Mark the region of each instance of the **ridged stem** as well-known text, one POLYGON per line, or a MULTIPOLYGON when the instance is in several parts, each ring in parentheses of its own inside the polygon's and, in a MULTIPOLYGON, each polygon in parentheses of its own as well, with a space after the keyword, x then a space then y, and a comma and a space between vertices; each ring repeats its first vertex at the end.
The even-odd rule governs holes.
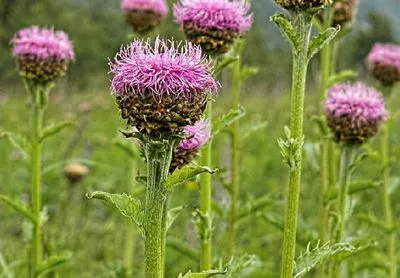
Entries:
POLYGON ((145 241, 145 278, 163 278, 163 265, 164 267, 163 245, 165 241, 165 225, 163 225, 164 210, 167 197, 167 193, 163 187, 163 184, 169 173, 169 169, 172 158, 172 155, 174 144, 168 141, 164 141, 160 142, 146 142, 144 146, 147 164, 147 186, 144 219, 145 241))
MULTIPOLYGON (((291 113, 290 126, 292 139, 303 140, 304 99, 306 79, 308 64, 308 49, 310 40, 311 24, 307 16, 299 13, 298 18, 299 30, 301 37, 301 48, 298 53, 293 55, 293 72, 292 81, 291 104, 291 113)), ((282 258, 281 273, 281 278, 292 278, 294 271, 294 264, 296 244, 296 238, 297 222, 299 201, 301 180, 302 160, 302 154, 293 169, 291 169, 289 176, 289 183, 288 196, 285 214, 285 221, 282 258)))
MULTIPOLYGON (((212 188, 211 175, 205 174, 200 174, 200 211, 203 216, 207 216, 210 220, 212 216, 212 188)), ((200 270, 208 270, 212 268, 212 231, 210 230, 204 235, 200 237, 202 242, 201 241, 200 264, 200 270)), ((206 146, 202 149, 201 156, 201 165, 207 166, 211 166, 212 162, 212 144, 210 140, 206 146)), ((209 101, 207 105, 206 114, 205 116, 209 123, 212 127, 212 101, 209 101)), ((205 229, 209 229, 206 226, 205 229)))
MULTIPOLYGON (((231 165, 230 169, 231 177, 231 192, 230 190, 231 200, 229 214, 228 239, 226 258, 228 260, 233 256, 235 252, 236 240, 236 226, 239 203, 238 197, 240 188, 239 187, 240 170, 239 155, 239 122, 235 121, 232 125, 231 132, 231 165)), ((240 78, 241 70, 241 53, 242 47, 240 41, 239 44, 235 49, 235 56, 239 59, 233 63, 233 73, 231 95, 232 109, 236 109, 240 104, 240 92, 241 82, 240 78)))

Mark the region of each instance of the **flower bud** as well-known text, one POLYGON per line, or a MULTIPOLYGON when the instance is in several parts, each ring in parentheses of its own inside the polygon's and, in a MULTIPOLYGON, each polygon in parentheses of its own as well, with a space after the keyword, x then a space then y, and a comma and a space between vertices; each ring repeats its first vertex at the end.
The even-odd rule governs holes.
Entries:
POLYGON ((391 86, 395 83, 400 81, 400 45, 396 44, 390 44, 376 43, 373 47, 368 56, 366 62, 368 69, 373 76, 380 81, 383 85, 391 86))
POLYGON ((72 163, 70 164, 66 164, 64 167, 64 174, 68 181, 73 185, 79 183, 83 178, 87 176, 89 172, 89 168, 85 165, 78 163, 72 163))
POLYGON ((322 8, 332 3, 332 0, 275 0, 276 4, 280 5, 283 8, 289 10, 307 10, 312 8, 316 9, 317 8, 322 8))

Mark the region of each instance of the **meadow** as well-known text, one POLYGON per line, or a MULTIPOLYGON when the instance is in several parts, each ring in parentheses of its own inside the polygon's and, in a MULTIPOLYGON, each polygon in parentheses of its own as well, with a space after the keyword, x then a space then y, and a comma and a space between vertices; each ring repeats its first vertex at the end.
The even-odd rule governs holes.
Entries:
MULTIPOLYGON (((44 115, 44 126, 63 121, 72 123, 44 142, 42 153, 42 199, 43 209, 41 213, 43 254, 56 258, 42 276, 51 277, 143 277, 145 255, 141 232, 124 218, 98 200, 89 200, 86 194, 96 191, 131 194, 145 203, 146 184, 140 178, 146 175, 146 166, 137 153, 134 160, 127 153, 124 135, 120 132, 127 130, 126 120, 121 119, 116 99, 111 93, 108 70, 105 66, 100 73, 93 67, 95 74, 87 73, 88 82, 79 80, 87 78, 79 72, 79 64, 71 67, 67 77, 56 82, 57 86, 49 93, 49 103, 44 115), (65 165, 78 163, 87 166, 89 172, 80 182, 72 183, 65 176, 65 165), (133 258, 127 248, 128 243, 133 251, 133 258)), ((268 57, 260 58, 264 64, 257 64, 257 56, 262 54, 262 48, 251 46, 259 33, 253 32, 244 48, 242 63, 257 67, 259 71, 243 82, 240 92, 240 104, 246 112, 234 122, 238 128, 240 164, 237 174, 240 178, 240 189, 238 193, 238 210, 236 222, 235 256, 227 258, 231 197, 229 190, 231 175, 232 151, 231 147, 232 122, 213 138, 211 169, 219 168, 219 172, 212 175, 213 246, 212 269, 229 270, 225 275, 216 273, 216 277, 244 278, 279 277, 281 262, 285 210, 288 194, 288 167, 283 160, 278 140, 285 137, 284 127, 290 125, 290 100, 291 56, 285 44, 275 49, 268 49, 268 57)), ((305 277, 327 277, 318 272, 320 264, 326 264, 339 253, 346 261, 346 277, 390 277, 392 266, 387 256, 388 235, 399 231, 398 219, 400 212, 399 170, 400 146, 399 118, 400 92, 399 82, 393 87, 390 102, 386 107, 391 113, 390 130, 390 187, 394 227, 382 227, 381 222, 385 217, 382 195, 382 182, 381 131, 362 146, 352 178, 349 204, 351 215, 346 221, 349 247, 323 249, 324 243, 319 242, 320 209, 319 205, 322 169, 321 158, 325 126, 320 117, 324 101, 320 93, 320 58, 318 54, 310 65, 304 105, 304 152, 297 232, 296 258, 315 248, 305 265, 305 277)), ((30 161, 17 138, 10 138, 5 132, 24 134, 29 138, 32 121, 31 107, 22 82, 12 76, 0 88, 1 115, 0 120, 0 195, 12 197, 29 206, 31 176, 30 161)), ((180 209, 167 233, 164 277, 178 277, 188 271, 199 272, 200 243, 194 213, 200 206, 199 176, 187 181, 169 197, 168 207, 180 209)), ((12 208, 0 203, 0 278, 28 277, 27 270, 31 256, 32 225, 12 208)), ((222 87, 214 98, 212 117, 217 122, 232 108, 232 75, 235 69, 233 61, 217 77, 222 87)), ((372 76, 366 73, 362 60, 351 69, 360 71, 356 80, 379 86, 372 76)), ((180 34, 177 25, 162 25, 162 34, 180 34)), ((338 193, 332 185, 324 197, 329 201, 336 200, 338 193)), ((10 64, 7 74, 18 72, 10 64)), ((339 67, 348 66, 347 61, 339 61, 339 67)), ((115 42, 108 52, 116 52, 115 42)), ((379 38, 371 38, 371 43, 378 42, 379 38)), ((211 273, 199 277, 212 277, 211 273)), ((333 154, 338 156, 339 148, 333 154)), ((76 42, 73 47, 80 49, 76 42)), ((107 64, 105 56, 102 63, 107 64)))

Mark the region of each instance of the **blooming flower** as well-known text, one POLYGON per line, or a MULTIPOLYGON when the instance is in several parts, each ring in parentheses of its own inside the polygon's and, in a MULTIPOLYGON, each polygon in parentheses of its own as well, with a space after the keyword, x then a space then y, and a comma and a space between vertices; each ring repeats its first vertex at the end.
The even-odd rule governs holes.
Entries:
POLYGON ((332 0, 275 0, 276 3, 285 9, 289 10, 293 10, 297 9, 298 10, 305 10, 313 8, 321 8, 328 5, 332 3, 332 0))
POLYGON ((21 30, 15 35, 11 42, 13 46, 12 53, 17 60, 19 71, 22 76, 40 82, 44 82, 51 81, 60 76, 64 75, 67 70, 69 62, 75 59, 72 43, 69 39, 67 34, 62 31, 54 31, 53 29, 41 28, 33 26, 21 30))
POLYGON ((184 128, 184 134, 186 138, 179 143, 178 147, 174 151, 173 158, 171 164, 171 172, 177 168, 180 168, 190 163, 198 154, 198 150, 208 142, 210 138, 211 134, 210 126, 208 122, 204 120, 201 120, 193 125, 189 125, 184 128))
POLYGON ((181 25, 188 39, 202 47, 204 51, 210 54, 222 54, 228 51, 236 39, 249 30, 252 24, 252 15, 249 14, 250 6, 246 1, 242 0, 181 0, 174 5, 174 13, 177 23, 181 25))
POLYGON ((384 84, 387 85, 392 85, 396 82, 400 81, 400 45, 387 43, 387 44, 380 43, 376 43, 373 47, 368 56, 366 62, 368 69, 372 74, 376 78, 384 84))
POLYGON ((385 120, 388 116, 385 108, 384 101, 380 93, 373 88, 367 86, 360 82, 355 84, 337 84, 328 90, 328 97, 325 104, 325 112, 328 122, 329 127, 333 132, 337 141, 352 144, 361 144, 376 134, 380 123, 385 120))
POLYGON ((184 127, 200 120, 205 109, 208 93, 217 91, 218 85, 211 74, 212 68, 207 59, 203 57, 201 48, 190 43, 176 43, 172 41, 165 41, 157 38, 153 47, 150 40, 135 40, 127 47, 123 47, 115 57, 114 62, 110 62, 111 71, 114 76, 112 80, 112 90, 116 96, 122 118, 127 120, 128 124, 140 131, 157 138, 183 132, 184 127))
POLYGON ((168 13, 168 6, 166 0, 121 0, 121 7, 125 14, 127 23, 131 25, 136 32, 143 33, 147 32, 160 25, 162 20, 168 13))

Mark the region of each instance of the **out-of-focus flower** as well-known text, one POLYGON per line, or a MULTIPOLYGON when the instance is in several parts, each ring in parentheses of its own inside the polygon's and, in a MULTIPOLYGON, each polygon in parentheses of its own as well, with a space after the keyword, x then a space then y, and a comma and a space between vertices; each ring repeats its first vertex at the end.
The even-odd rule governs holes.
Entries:
POLYGON ((337 84, 328 90, 328 96, 325 105, 325 112, 329 126, 334 134, 337 141, 349 144, 362 144, 377 133, 379 125, 382 121, 386 120, 388 116, 381 94, 373 88, 367 86, 360 82, 355 84, 337 84))
POLYGON ((174 13, 177 23, 181 25, 186 35, 191 42, 201 46, 204 51, 208 54, 222 54, 228 51, 231 47, 236 39, 241 36, 249 30, 252 24, 252 15, 249 14, 250 4, 243 0, 181 0, 174 5, 174 13))
POLYGON ((321 8, 331 4, 333 0, 275 0, 275 2, 283 8, 289 10, 307 10, 313 8, 321 8))
POLYGON ((80 182, 83 178, 87 176, 89 172, 89 168, 85 165, 80 163, 69 163, 71 164, 66 164, 64 167, 64 174, 68 181, 73 185, 80 182))
POLYGON ((216 93, 218 84, 212 76, 212 68, 209 62, 202 54, 201 48, 190 43, 169 41, 165 41, 157 38, 153 47, 151 41, 135 40, 127 47, 123 47, 110 65, 113 76, 112 83, 112 90, 116 97, 120 110, 122 118, 126 120, 129 125, 147 134, 151 137, 163 138, 182 133, 185 126, 194 124, 201 119, 206 106, 209 92, 216 93))
MULTIPOLYGON (((339 25, 342 27, 346 27, 352 23, 356 13, 358 4, 358 0, 339 0, 334 3, 332 8, 334 9, 333 14, 332 22, 332 26, 335 27, 339 25)), ((323 22, 322 10, 318 15, 318 19, 323 22)))
POLYGON ((42 83, 51 81, 65 74, 68 68, 68 64, 75 59, 75 56, 72 44, 65 32, 34 26, 20 30, 14 37, 11 42, 13 46, 12 52, 17 61, 19 72, 21 75, 29 79, 42 83))
POLYGON ((144 33, 150 31, 161 24, 162 20, 165 18, 168 13, 168 6, 166 0, 121 0, 121 7, 125 13, 127 23, 131 25, 134 31, 141 33, 144 33))
POLYGON ((211 135, 211 131, 208 122, 204 120, 199 120, 195 125, 189 125, 184 128, 184 134, 186 138, 182 140, 176 149, 174 150, 173 157, 171 164, 171 172, 177 168, 180 168, 190 163, 197 155, 200 148, 206 144, 209 140, 211 135))
POLYGON ((366 60, 367 67, 373 76, 385 85, 392 85, 396 82, 400 82, 400 45, 387 43, 387 44, 380 43, 376 43, 371 50, 366 60))

